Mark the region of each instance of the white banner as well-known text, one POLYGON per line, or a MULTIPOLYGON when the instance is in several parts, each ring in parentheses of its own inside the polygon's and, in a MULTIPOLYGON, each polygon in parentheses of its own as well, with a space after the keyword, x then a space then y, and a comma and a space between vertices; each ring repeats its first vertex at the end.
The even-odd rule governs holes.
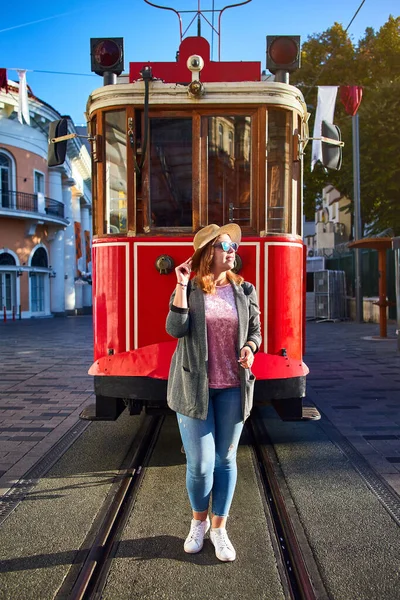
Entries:
POLYGON ((23 118, 28 125, 30 125, 29 104, 28 99, 28 95, 26 79, 26 70, 18 70, 19 82, 19 92, 18 115, 18 119, 22 125, 23 123, 23 118))
MULTIPOLYGON (((338 87, 339 86, 318 86, 318 100, 314 126, 313 138, 321 137, 321 126, 323 119, 333 124, 334 112, 338 87)), ((313 170, 315 165, 318 160, 322 160, 322 150, 321 141, 313 140, 312 145, 311 171, 313 170)))

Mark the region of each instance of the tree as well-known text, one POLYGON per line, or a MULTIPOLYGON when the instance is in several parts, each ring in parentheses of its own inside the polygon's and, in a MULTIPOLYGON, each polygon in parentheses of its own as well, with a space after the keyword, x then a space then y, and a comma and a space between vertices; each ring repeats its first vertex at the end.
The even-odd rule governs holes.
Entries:
MULTIPOLYGON (((363 98, 359 109, 360 129, 360 163, 361 213, 363 225, 368 225, 370 233, 376 233, 390 227, 396 235, 400 235, 400 172, 398 168, 398 158, 400 154, 400 137, 398 133, 398 119, 400 104, 400 18, 390 17, 376 34, 372 28, 367 29, 363 38, 355 46, 340 24, 336 23, 329 29, 321 34, 311 36, 302 46, 302 68, 292 76, 292 82, 302 90, 311 113, 310 128, 312 133, 316 105, 318 85, 363 85, 363 98)), ((336 105, 335 122, 341 129, 344 142, 342 170, 338 172, 327 172, 320 166, 310 171, 311 144, 306 148, 304 182, 304 208, 306 216, 313 217, 316 204, 321 197, 323 187, 330 183, 353 202, 352 129, 352 120, 338 100, 336 105)))

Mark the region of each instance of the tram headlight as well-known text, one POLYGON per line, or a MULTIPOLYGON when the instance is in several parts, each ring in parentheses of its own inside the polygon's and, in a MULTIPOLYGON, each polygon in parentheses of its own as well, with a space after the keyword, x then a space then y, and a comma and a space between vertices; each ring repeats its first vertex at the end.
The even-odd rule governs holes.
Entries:
POLYGON ((300 36, 267 36, 267 63, 266 65, 270 72, 274 74, 278 71, 292 72, 296 70, 300 67, 301 52, 300 51, 300 36))
POLYGON ((187 67, 192 73, 195 72, 199 72, 203 69, 204 65, 204 61, 201 56, 195 55, 191 55, 187 60, 187 67))
POLYGON ((124 71, 123 52, 123 38, 90 38, 91 58, 91 71, 99 75, 103 75, 105 73, 111 73, 119 76, 124 71))

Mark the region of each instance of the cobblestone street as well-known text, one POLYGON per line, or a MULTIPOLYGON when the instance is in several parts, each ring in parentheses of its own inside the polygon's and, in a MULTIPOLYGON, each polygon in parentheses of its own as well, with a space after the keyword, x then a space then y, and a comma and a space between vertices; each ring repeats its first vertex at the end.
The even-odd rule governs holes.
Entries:
POLYGON ((94 401, 92 378, 86 374, 93 358, 92 341, 92 316, 82 316, 57 319, 39 319, 0 323, 0 354, 2 366, 2 374, 0 380, 0 495, 4 493, 59 441, 65 433, 71 429, 78 420, 80 413, 87 404, 94 401))

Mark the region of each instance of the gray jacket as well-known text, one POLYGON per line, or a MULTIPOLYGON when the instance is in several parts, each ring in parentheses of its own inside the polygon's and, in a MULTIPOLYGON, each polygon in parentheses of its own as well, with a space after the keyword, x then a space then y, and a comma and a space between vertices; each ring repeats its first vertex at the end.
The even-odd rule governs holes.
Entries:
MULTIPOLYGON (((200 287, 192 280, 188 292, 188 309, 176 307, 172 304, 176 292, 171 295, 170 308, 166 323, 166 329, 169 334, 179 340, 171 362, 168 382, 167 397, 168 406, 173 410, 184 415, 205 420, 208 412, 208 354, 204 294, 200 287)), ((256 292, 252 284, 245 282, 239 286, 232 284, 235 296, 238 316, 238 345, 237 352, 239 358, 239 351, 247 341, 253 341, 258 349, 261 343, 259 310, 256 292)), ((239 368, 240 375, 243 422, 247 419, 252 408, 255 378, 250 369, 239 368)))

